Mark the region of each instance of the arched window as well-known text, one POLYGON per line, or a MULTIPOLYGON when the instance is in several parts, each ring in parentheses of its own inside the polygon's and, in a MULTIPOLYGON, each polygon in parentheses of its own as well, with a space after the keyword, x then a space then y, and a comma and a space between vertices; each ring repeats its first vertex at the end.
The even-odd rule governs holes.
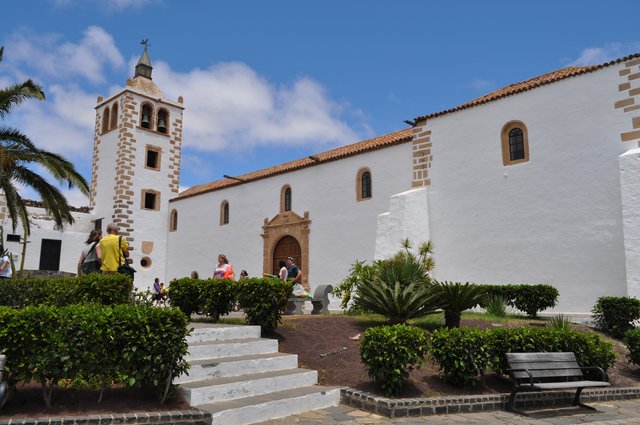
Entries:
POLYGON ((170 219, 169 228, 170 232, 176 231, 178 227, 178 214, 176 209, 173 209, 170 214, 170 219))
POLYGON ((528 133, 527 128, 523 122, 519 121, 511 121, 503 127, 501 134, 502 153, 503 159, 503 165, 507 166, 529 161, 528 133))
POLYGON ((372 198, 372 176, 371 171, 367 168, 363 168, 358 171, 356 178, 356 197, 357 201, 367 200, 372 198))
POLYGON ((111 112, 110 127, 109 125, 110 130, 114 129, 117 127, 118 121, 118 105, 116 101, 112 106, 111 112))
POLYGON ((284 185, 281 190, 280 203, 280 212, 292 211, 292 194, 291 187, 288 185, 284 185))
POLYGON ((142 105, 141 110, 141 117, 140 126, 144 128, 152 128, 153 108, 150 104, 146 103, 142 105))
POLYGON ((110 115, 110 111, 109 107, 105 107, 104 112, 103 110, 102 125, 102 132, 105 133, 110 130, 109 129, 110 115))
POLYGON ((229 202, 225 200, 221 203, 220 212, 220 225, 225 225, 229 223, 229 202))
POLYGON ((167 133, 168 117, 168 112, 164 109, 160 109, 157 114, 157 130, 158 132, 166 134, 167 133))

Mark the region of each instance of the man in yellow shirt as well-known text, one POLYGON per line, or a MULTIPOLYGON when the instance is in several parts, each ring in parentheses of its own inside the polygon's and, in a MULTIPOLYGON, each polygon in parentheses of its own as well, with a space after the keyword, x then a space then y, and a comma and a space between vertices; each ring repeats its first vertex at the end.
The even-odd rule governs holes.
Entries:
POLYGON ((107 226, 107 235, 100 240, 99 244, 102 258, 101 272, 106 273, 117 273, 118 267, 124 263, 125 259, 129 257, 129 252, 128 245, 125 239, 118 236, 119 230, 118 226, 112 223, 107 226), (118 242, 120 239, 120 247, 118 242))

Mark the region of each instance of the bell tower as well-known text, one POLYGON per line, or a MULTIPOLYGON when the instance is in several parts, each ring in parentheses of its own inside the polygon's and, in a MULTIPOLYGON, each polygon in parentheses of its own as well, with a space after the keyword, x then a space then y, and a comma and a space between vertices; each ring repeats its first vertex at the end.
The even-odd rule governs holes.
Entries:
POLYGON ((183 100, 180 96, 176 102, 168 100, 152 80, 152 67, 148 52, 149 40, 143 40, 144 49, 135 69, 134 77, 127 80, 125 88, 107 99, 97 98, 93 154, 90 205, 97 220, 96 227, 101 224, 103 230, 110 221, 120 226, 120 233, 129 243, 133 266, 137 271, 135 281, 138 286, 145 287, 156 277, 164 278, 165 274, 167 236, 169 225, 169 199, 178 194, 182 135, 183 100))

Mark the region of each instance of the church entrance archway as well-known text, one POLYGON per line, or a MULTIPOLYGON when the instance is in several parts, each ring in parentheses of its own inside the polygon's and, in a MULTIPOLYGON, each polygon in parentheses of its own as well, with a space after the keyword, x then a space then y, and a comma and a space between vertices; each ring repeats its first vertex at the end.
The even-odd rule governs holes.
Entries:
POLYGON ((299 267, 304 270, 306 266, 301 261, 301 250, 300 245, 294 237, 287 235, 280 239, 275 246, 273 253, 273 274, 278 275, 280 269, 279 265, 280 261, 286 261, 287 257, 292 257, 299 267))
POLYGON ((276 274, 279 270, 277 266, 280 259, 285 259, 289 256, 293 257, 296 263, 301 269, 303 273, 302 285, 308 290, 310 290, 309 279, 311 275, 311 269, 309 261, 309 236, 311 220, 309 218, 309 213, 306 211, 302 217, 291 211, 287 211, 278 214, 270 220, 265 217, 263 228, 263 273, 271 275, 276 274))

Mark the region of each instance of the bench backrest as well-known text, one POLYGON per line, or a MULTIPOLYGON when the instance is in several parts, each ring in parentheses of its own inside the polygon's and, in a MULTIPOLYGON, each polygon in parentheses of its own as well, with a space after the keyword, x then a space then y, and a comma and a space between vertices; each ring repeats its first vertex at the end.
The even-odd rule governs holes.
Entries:
MULTIPOLYGON (((557 352, 553 353, 546 352, 542 353, 507 353, 507 361, 510 369, 528 369, 535 379, 546 378, 577 378, 581 379, 583 375, 579 365, 573 352, 557 352)), ((512 378, 519 379, 529 379, 529 375, 525 372, 510 372, 512 378)))

